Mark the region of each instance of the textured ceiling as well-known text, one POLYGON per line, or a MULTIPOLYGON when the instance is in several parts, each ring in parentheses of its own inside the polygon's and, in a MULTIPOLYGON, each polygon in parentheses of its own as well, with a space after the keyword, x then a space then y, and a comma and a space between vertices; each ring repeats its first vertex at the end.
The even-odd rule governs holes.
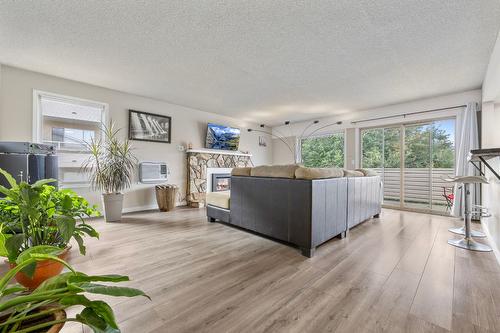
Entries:
POLYGON ((119 90, 160 99, 203 110, 268 124, 277 124, 286 119, 301 120, 476 88, 481 85, 500 24, 500 0, 402 0, 256 1, 79 1, 69 0, 47 1, 16 1, 0 0, 0 62, 6 64, 119 90))

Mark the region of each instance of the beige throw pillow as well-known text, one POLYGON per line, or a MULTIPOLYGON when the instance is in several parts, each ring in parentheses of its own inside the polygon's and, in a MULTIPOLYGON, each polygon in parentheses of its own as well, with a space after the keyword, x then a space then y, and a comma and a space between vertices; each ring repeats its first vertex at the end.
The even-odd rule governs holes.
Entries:
POLYGON ((251 167, 238 167, 232 169, 231 174, 233 176, 250 176, 251 174, 251 167))
POLYGON ((367 168, 357 168, 359 169, 355 169, 355 171, 359 171, 363 173, 365 177, 366 176, 377 176, 378 174, 375 170, 367 168))
POLYGON ((300 179, 316 179, 335 178, 339 178, 344 176, 343 169, 337 168, 315 168, 299 167, 295 172, 295 178, 300 179))
POLYGON ((251 176, 262 177, 285 178, 295 178, 295 172, 298 167, 297 165, 279 165, 269 166, 266 165, 262 166, 258 166, 251 169, 251 176))
POLYGON ((364 177, 364 174, 362 172, 354 170, 344 170, 344 177, 364 177))

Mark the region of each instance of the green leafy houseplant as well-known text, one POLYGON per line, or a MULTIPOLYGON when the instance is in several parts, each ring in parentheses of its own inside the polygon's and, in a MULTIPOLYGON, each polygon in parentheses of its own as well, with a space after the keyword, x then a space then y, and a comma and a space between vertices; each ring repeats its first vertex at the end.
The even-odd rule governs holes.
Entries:
POLYGON ((7 179, 10 189, 0 185, 0 192, 6 196, 0 199, 0 231, 0 255, 7 256, 10 262, 14 262, 19 254, 28 248, 40 245, 50 245, 63 249, 67 247, 71 239, 75 239, 82 254, 86 252, 83 239, 85 235, 98 238, 98 233, 94 228, 85 222, 84 217, 98 216, 99 212, 93 207, 89 206, 87 201, 70 190, 58 190, 48 184, 55 181, 54 179, 47 179, 31 184, 22 181, 17 183, 13 177, 4 170, 0 169, 0 174, 7 179))
POLYGON ((90 153, 90 157, 83 163, 82 167, 85 172, 89 174, 89 179, 94 190, 102 191, 104 207, 106 221, 119 221, 121 218, 121 214, 123 203, 123 193, 120 192, 130 187, 135 164, 137 163, 137 159, 133 154, 130 142, 126 139, 119 139, 120 129, 116 128, 112 121, 108 126, 103 125, 103 136, 86 143, 87 148, 90 153))
POLYGON ((55 325, 70 321, 78 322, 88 326, 96 333, 120 333, 112 308, 105 302, 100 300, 90 300, 85 294, 92 294, 127 297, 144 296, 149 298, 143 291, 132 288, 108 285, 103 283, 116 283, 130 280, 127 276, 115 275, 107 275, 89 276, 83 273, 75 271, 70 265, 54 255, 59 249, 55 247, 38 246, 19 254, 17 261, 17 266, 6 273, 0 280, 0 312, 6 315, 0 325, 1 332, 11 332, 26 333, 34 331, 45 331, 55 325), (9 281, 20 271, 34 265, 39 260, 51 260, 59 262, 68 268, 69 272, 48 279, 32 292, 27 294, 26 289, 18 285, 8 285, 9 281), (53 315, 72 306, 83 306, 83 310, 74 317, 70 318, 63 317, 59 319, 53 315))

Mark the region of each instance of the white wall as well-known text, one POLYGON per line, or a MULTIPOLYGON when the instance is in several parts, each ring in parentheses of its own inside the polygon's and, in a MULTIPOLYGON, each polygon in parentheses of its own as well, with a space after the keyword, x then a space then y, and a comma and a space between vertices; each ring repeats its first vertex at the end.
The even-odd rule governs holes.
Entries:
POLYGON ((295 155, 294 151, 295 147, 295 142, 298 138, 295 136, 289 136, 281 138, 288 144, 288 146, 282 141, 280 139, 274 138, 272 140, 272 152, 273 150, 272 159, 272 165, 287 164, 291 164, 295 163, 295 155), (291 149, 287 148, 290 146, 291 149))
MULTIPOLYGON (((406 122, 429 120, 439 118, 457 116, 460 110, 456 109, 423 114, 374 121, 370 121, 353 124, 350 122, 355 121, 402 114, 461 105, 471 102, 481 103, 481 89, 441 96, 382 107, 366 110, 348 112, 337 116, 319 119, 321 121, 316 125, 312 126, 306 133, 306 135, 313 130, 338 121, 342 121, 342 125, 334 125, 319 131, 314 134, 325 134, 337 131, 343 131, 349 129, 350 135, 346 135, 347 158, 346 167, 350 168, 355 167, 359 167, 360 157, 359 129, 366 127, 394 124, 406 122), (354 136, 352 133, 350 129, 354 129, 354 136), (353 137, 355 141, 353 145, 352 141, 353 137), (351 162, 354 157, 354 163, 351 162)), ((273 128, 273 133, 277 134, 282 133, 288 136, 299 136, 310 122, 300 122, 294 124, 278 126, 273 128)), ((284 149, 284 145, 274 140, 277 143, 273 145, 273 163, 279 164, 290 163, 289 160, 284 160, 281 153, 284 149)))
MULTIPOLYGON (((255 165, 268 164, 272 162, 272 144, 265 147, 258 146, 258 133, 248 133, 244 128, 258 126, 235 119, 201 111, 153 99, 125 93, 55 77, 3 65, 0 69, 0 141, 32 141, 33 89, 39 90, 103 102, 109 105, 110 116, 117 125, 123 129, 122 134, 123 138, 127 135, 128 119, 128 109, 138 110, 172 116, 172 144, 132 141, 138 160, 166 161, 171 171, 169 182, 180 186, 183 199, 185 197, 186 181, 186 154, 178 151, 176 147, 191 142, 195 148, 203 147, 205 138, 207 122, 213 122, 242 128, 241 135, 240 150, 249 152, 253 154, 252 159, 255 165)), ((126 193, 124 206, 126 211, 145 209, 155 207, 155 200, 153 186, 135 183, 126 193)), ((87 191, 81 193, 93 203, 100 203, 99 194, 87 191)), ((271 142, 269 137, 266 142, 271 142)))
MULTIPOLYGON (((2 88, 2 71, 3 67, 2 66, 4 65, 0 64, 0 115, 1 118, 2 113, 2 108, 1 97, 2 95, 1 96, 2 88)), ((2 120, 2 117, 1 119, 0 117, 0 121, 2 120)))
POLYGON ((497 37, 497 40, 492 52, 483 84, 482 91, 483 89, 483 101, 487 102, 498 101, 500 100, 500 33, 497 37))
MULTIPOLYGON (((500 148, 500 132, 499 128, 500 124, 500 34, 493 50, 483 84, 482 125, 482 148, 500 148)), ((482 192, 483 204, 491 210, 492 217, 483 219, 483 224, 488 234, 498 260, 500 260, 500 182, 492 173, 487 170, 487 176, 490 184, 482 186, 482 192)), ((488 160, 492 166, 500 173, 500 158, 488 160)))
MULTIPOLYGON (((489 208, 492 215, 492 217, 483 219, 483 224, 487 230, 491 240, 495 248, 497 256, 500 255, 499 251, 500 245, 500 182, 488 169, 486 175, 490 184, 482 186, 483 205, 489 208)), ((482 136, 482 148, 500 148, 500 133, 499 129, 500 121, 500 104, 496 104, 493 102, 484 102, 482 109, 482 127, 483 131, 482 136)), ((500 158, 496 158, 488 161, 497 172, 500 172, 500 158)))

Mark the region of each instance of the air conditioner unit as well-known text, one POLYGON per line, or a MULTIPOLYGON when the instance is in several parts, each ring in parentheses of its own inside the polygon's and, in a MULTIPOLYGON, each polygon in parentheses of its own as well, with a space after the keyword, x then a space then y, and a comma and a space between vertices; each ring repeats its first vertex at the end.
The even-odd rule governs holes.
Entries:
POLYGON ((169 171, 166 163, 162 162, 139 162, 139 182, 149 184, 154 184, 166 182, 168 177, 169 171))

